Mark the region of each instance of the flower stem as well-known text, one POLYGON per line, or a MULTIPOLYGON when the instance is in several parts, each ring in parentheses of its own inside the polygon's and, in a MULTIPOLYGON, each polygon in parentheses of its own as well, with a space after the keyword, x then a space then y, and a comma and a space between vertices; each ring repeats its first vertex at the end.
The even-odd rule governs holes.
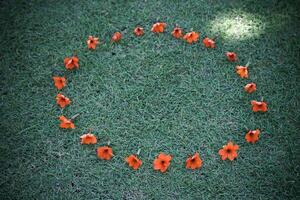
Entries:
POLYGON ((75 114, 75 115, 71 117, 71 121, 75 120, 80 114, 81 113, 79 113, 75 114))

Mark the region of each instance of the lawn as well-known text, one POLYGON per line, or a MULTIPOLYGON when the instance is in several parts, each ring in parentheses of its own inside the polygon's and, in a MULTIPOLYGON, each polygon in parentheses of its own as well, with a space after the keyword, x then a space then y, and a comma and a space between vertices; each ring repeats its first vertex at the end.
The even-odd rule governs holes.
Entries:
POLYGON ((0 22, 1 28, 0 55, 1 75, 0 174, 0 199, 198 199, 295 199, 299 198, 299 174, 300 74, 299 70, 300 34, 299 6, 297 1, 261 0, 200 0, 196 1, 164 0, 101 0, 68 1, 58 0, 29 0, 0 1, 0 22), (191 45, 184 41, 173 38, 170 33, 177 23, 186 32, 193 30, 201 33, 200 38, 218 36, 215 49, 206 49, 200 41, 191 45), (73 103, 61 110, 54 100, 57 92, 52 80, 53 75, 63 75, 67 77, 67 86, 61 92, 70 98, 73 103), (237 159, 233 161, 222 161, 217 153, 230 139, 240 146, 237 159), (173 158, 167 173, 161 173, 153 170, 152 162, 160 152, 171 154, 173 158), (189 170, 185 168, 186 157, 198 151, 204 164, 199 170, 189 170), (109 142, 114 152, 114 157, 109 161, 98 160, 95 149, 109 142), (143 165, 136 171, 128 167, 123 158, 139 150, 143 165), (75 121, 76 128, 72 130, 60 129, 58 117, 62 114, 70 118, 77 113, 81 114, 75 121), (90 127, 99 140, 96 145, 80 145, 80 138, 90 127), (268 113, 252 113, 250 101, 262 99, 268 103, 268 113), (80 68, 68 72, 64 66, 64 58, 75 54, 79 57, 80 68), (249 144, 244 140, 247 129, 261 129, 260 140, 255 144, 249 144), (235 72, 235 65, 245 65, 249 61, 249 79, 242 79, 235 72), (95 51, 87 49, 86 41, 89 35, 99 36, 100 42, 95 51), (155 34, 150 31, 153 23, 162 21, 168 24, 165 33, 155 34), (235 63, 228 62, 224 54, 228 51, 237 52, 239 60, 235 63), (117 31, 122 31, 123 37, 119 43, 110 44, 110 36, 117 31), (257 91, 248 95, 243 88, 249 82, 257 83, 257 91), (135 37, 132 30, 138 25, 143 26, 146 34, 141 37, 135 37))

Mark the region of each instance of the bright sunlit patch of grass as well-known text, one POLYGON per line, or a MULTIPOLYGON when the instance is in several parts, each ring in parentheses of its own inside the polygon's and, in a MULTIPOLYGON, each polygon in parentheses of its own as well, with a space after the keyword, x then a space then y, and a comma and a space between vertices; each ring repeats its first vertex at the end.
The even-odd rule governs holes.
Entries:
POLYGON ((242 40, 250 38, 257 37, 263 32, 264 28, 264 24, 261 20, 261 17, 249 13, 233 11, 233 12, 222 14, 217 16, 210 24, 211 30, 214 34, 218 35, 220 34, 226 39, 238 40, 242 40))

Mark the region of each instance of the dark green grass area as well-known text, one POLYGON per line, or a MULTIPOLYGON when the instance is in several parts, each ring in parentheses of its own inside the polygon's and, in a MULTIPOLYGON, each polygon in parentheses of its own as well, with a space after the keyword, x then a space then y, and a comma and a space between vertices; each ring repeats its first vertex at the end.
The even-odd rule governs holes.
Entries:
POLYGON ((45 1, 1 1, 0 6, 1 41, 0 46, 1 83, 0 186, 0 199, 295 199, 299 198, 299 157, 300 91, 299 52, 300 48, 299 7, 297 1, 256 0, 194 1, 157 0, 125 1, 96 1, 91 0, 77 1, 49 0, 45 1), (170 32, 176 23, 186 31, 192 29, 201 32, 201 39, 205 35, 212 37, 219 35, 216 49, 205 49, 201 42, 193 45, 172 38, 170 32), (52 75, 66 75, 69 85, 61 91, 72 100, 72 104, 62 111, 55 103, 56 90, 51 79, 52 75), (244 65, 250 60, 250 78, 246 81, 235 74, 235 63, 227 62, 224 55, 225 51, 234 51, 238 53, 240 65, 244 65), (231 139, 240 146, 239 157, 233 162, 219 160, 218 150, 231 139), (152 170, 152 161, 160 151, 173 155, 171 166, 165 175, 152 170), (94 149, 110 141, 115 155, 112 160, 107 162, 98 160, 94 149), (191 171, 184 168, 186 157, 198 150, 203 161, 201 170, 191 171), (76 130, 60 130, 57 117, 62 114, 69 117, 77 113, 82 113, 75 121, 76 130), (125 164, 124 157, 136 152, 140 147, 143 166, 135 172, 125 164), (99 139, 98 145, 86 146, 80 145, 79 137, 91 127, 99 139), (63 58, 76 53, 80 60, 80 69, 68 73, 63 66, 63 58), (269 111, 263 114, 251 112, 250 100, 259 100, 263 97, 269 105, 269 111), (246 143, 244 137, 246 130, 258 128, 262 131, 260 139, 256 145, 246 143), (156 35, 150 32, 151 26, 155 21, 165 21, 168 25, 166 33, 156 35), (87 51, 86 40, 89 35, 99 36, 102 42, 95 51, 87 51), (109 45, 110 36, 116 31, 122 31, 124 38, 119 44, 109 45), (257 92, 249 95, 243 91, 244 85, 252 81, 257 84, 257 92), (133 37, 132 30, 137 24, 145 27, 145 35, 139 38, 133 37))

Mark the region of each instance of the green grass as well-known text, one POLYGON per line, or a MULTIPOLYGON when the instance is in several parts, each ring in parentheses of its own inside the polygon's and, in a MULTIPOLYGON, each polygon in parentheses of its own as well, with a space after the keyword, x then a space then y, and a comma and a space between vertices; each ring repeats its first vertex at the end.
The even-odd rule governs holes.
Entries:
POLYGON ((0 188, 0 199, 239 199, 299 199, 299 156, 300 89, 299 56, 300 38, 298 6, 296 1, 257 0, 193 1, 166 0, 146 1, 98 1, 94 0, 76 1, 1 1, 0 8, 1 39, 0 44, 1 83, 0 168, 1 177, 0 188), (178 24, 187 31, 192 29, 210 37, 219 35, 216 49, 205 49, 201 42, 193 45, 172 38, 170 34, 174 24, 178 24), (67 75, 68 86, 61 92, 72 99, 72 104, 62 111, 55 103, 56 90, 51 79, 52 75, 67 75), (239 78, 234 72, 235 64, 227 62, 224 55, 225 51, 236 51, 239 56, 238 64, 245 65, 250 58, 250 78, 246 80, 239 78), (240 145, 239 158, 233 162, 219 160, 218 151, 229 139, 240 145), (167 173, 161 174, 152 170, 152 161, 159 152, 171 153, 174 157, 167 173), (95 147, 105 145, 110 140, 116 157, 107 162, 98 160, 95 154, 95 147), (195 171, 185 170, 184 163, 186 157, 198 150, 203 161, 203 168, 195 171), (77 128, 71 131, 59 129, 57 117, 63 113, 67 117, 81 113, 75 123, 77 128), (142 149, 140 157, 144 163, 138 171, 131 170, 124 162, 124 157, 136 152, 138 148, 142 149), (81 146, 78 138, 91 127, 100 140, 95 146, 81 146), (63 66, 63 58, 76 53, 80 59, 80 69, 68 73, 63 66), (269 112, 262 114, 250 112, 250 100, 259 100, 263 97, 269 104, 269 112), (254 145, 246 143, 244 137, 247 129, 260 128, 262 132, 259 142, 254 145), (168 23, 167 32, 156 36, 149 31, 153 23, 159 20, 168 23), (87 50, 85 41, 89 35, 99 36, 102 44, 94 51, 87 50), (243 86, 250 81, 257 82, 258 91, 250 95, 243 92, 243 86), (120 44, 110 45, 109 40, 112 33, 121 30, 124 36, 120 44), (133 37, 132 30, 137 25, 143 26, 147 32, 140 38, 133 37), (233 29, 237 24, 240 28, 233 29))

